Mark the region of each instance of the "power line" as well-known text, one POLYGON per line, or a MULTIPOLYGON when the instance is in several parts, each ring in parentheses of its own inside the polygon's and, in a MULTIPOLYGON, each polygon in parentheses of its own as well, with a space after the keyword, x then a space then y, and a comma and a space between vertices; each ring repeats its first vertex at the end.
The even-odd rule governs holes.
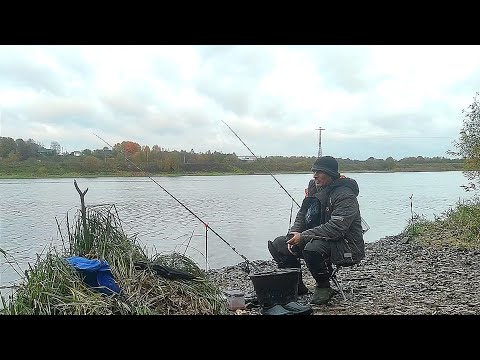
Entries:
POLYGON ((453 137, 443 136, 406 136, 408 135, 403 136, 399 136, 381 135, 373 135, 370 137, 375 138, 407 138, 405 139, 417 138, 421 139, 428 138, 450 139, 453 137))

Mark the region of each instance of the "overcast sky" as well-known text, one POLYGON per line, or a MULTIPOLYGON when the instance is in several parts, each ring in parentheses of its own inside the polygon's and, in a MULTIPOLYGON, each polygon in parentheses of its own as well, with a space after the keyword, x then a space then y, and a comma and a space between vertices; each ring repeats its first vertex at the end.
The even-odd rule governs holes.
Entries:
POLYGON ((246 155, 252 154, 222 121, 228 124, 256 156, 317 156, 319 147, 319 127, 323 128, 321 138, 323 155, 362 160, 370 157, 399 159, 410 156, 447 157, 446 151, 455 149, 451 141, 458 139, 464 116, 461 111, 468 108, 480 86, 480 46, 412 45, 373 46, 321 45, 280 45, 168 46, 164 45, 146 46, 25 46, 0 45, 0 136, 26 140, 31 138, 49 148, 52 141, 58 142, 65 151, 97 149, 127 140, 150 146, 156 145, 172 150, 216 151, 246 155))

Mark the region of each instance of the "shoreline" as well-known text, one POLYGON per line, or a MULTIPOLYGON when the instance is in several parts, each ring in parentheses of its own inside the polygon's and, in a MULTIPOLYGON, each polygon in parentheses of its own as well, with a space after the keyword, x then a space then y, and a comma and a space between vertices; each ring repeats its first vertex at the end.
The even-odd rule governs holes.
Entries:
MULTIPOLYGON (((314 315, 449 315, 453 314, 472 315, 480 315, 480 250, 460 250, 448 246, 440 247, 425 247, 410 241, 401 234, 383 238, 371 243, 366 243, 366 257, 358 264, 351 267, 341 268, 337 275, 346 297, 346 302, 337 291, 328 305, 312 306, 314 315)), ((244 292, 247 306, 245 310, 232 311, 232 315, 261 315, 261 308, 255 304, 255 292, 248 274, 245 270, 245 262, 235 265, 207 271, 207 277, 222 290, 238 290, 244 292)), ((302 272, 305 285, 310 289, 309 294, 298 297, 298 303, 308 304, 315 286, 315 282, 302 260, 302 272)), ((262 271, 274 270, 276 266, 272 259, 251 261, 262 271)))
MULTIPOLYGON (((0 174, 0 180, 10 180, 33 179, 63 179, 86 178, 104 178, 106 177, 111 178, 115 177, 136 178, 161 177, 171 177, 194 176, 223 176, 246 175, 272 175, 266 172, 238 173, 231 172, 221 173, 210 173, 206 172, 204 173, 200 172, 198 173, 178 173, 170 174, 166 173, 162 174, 147 174, 143 175, 135 174, 74 174, 57 175, 29 176, 15 176, 0 174)), ((352 170, 342 171, 341 174, 348 173, 408 173, 431 172, 461 172, 465 170, 453 169, 444 169, 440 170, 430 169, 418 170, 407 169, 403 170, 352 170)), ((277 175, 302 174, 311 176, 311 172, 272 172, 272 174, 277 175)))

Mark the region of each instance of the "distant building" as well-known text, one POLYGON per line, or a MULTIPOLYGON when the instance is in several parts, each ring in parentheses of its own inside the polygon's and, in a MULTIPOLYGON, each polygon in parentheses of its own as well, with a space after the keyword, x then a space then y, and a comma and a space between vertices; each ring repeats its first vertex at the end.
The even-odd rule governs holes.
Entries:
POLYGON ((238 159, 242 161, 254 161, 258 159, 254 156, 237 156, 238 159))
POLYGON ((98 149, 94 150, 94 153, 97 154, 104 156, 108 156, 109 157, 113 155, 113 151, 107 147, 102 148, 104 149, 98 149))
POLYGON ((55 155, 57 153, 56 150, 53 149, 49 149, 43 148, 38 150, 38 153, 44 155, 55 155))
POLYGON ((81 155, 81 151, 74 151, 72 152, 73 156, 77 156, 77 157, 81 155))

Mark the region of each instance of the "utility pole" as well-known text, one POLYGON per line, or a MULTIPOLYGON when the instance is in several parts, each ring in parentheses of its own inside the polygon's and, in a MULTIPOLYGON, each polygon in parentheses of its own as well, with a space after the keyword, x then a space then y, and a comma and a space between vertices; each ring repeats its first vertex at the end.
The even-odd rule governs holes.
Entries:
POLYGON ((326 129, 320 127, 317 129, 315 130, 319 130, 319 144, 318 157, 321 157, 322 155, 321 137, 321 131, 326 129))

